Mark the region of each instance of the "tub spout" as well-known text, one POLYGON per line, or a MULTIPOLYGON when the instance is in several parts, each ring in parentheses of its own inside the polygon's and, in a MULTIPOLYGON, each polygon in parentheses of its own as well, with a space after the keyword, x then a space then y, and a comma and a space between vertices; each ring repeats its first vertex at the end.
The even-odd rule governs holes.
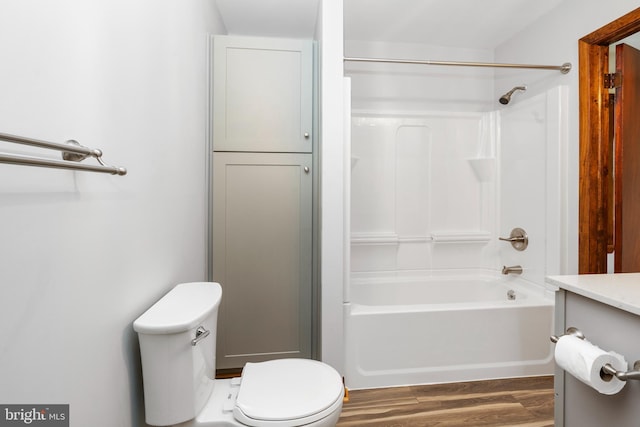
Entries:
POLYGON ((503 266, 502 270, 502 274, 506 275, 511 274, 522 274, 523 270, 523 268, 519 265, 515 265, 517 266, 503 266))

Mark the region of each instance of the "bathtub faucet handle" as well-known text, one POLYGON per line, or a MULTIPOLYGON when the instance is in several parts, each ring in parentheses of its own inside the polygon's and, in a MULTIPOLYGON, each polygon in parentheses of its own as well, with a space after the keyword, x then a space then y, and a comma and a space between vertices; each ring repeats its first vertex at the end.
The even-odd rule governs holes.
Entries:
POLYGON ((511 232, 509 238, 501 237, 497 238, 502 241, 510 242, 513 248, 518 251, 522 251, 526 249, 528 245, 528 236, 526 232, 521 228, 514 228, 511 232))
POLYGON ((503 241, 512 242, 524 242, 524 238, 525 239, 523 236, 519 236, 515 237, 510 237, 506 238, 502 237, 499 237, 499 240, 503 241))
POLYGON ((503 266, 502 270, 502 274, 506 275, 511 274, 522 274, 523 270, 523 268, 519 265, 515 265, 517 266, 503 266))

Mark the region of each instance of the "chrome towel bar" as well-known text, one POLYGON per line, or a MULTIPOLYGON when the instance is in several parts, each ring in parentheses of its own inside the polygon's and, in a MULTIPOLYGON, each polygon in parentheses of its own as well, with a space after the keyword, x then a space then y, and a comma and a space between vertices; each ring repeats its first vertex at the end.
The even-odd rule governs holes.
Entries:
POLYGON ((69 161, 45 159, 41 158, 26 156, 12 154, 0 153, 0 163, 29 166, 36 166, 61 169, 66 169, 104 173, 109 173, 113 175, 124 175, 127 173, 126 169, 119 167, 93 165, 89 165, 77 163, 73 163, 69 161))
POLYGON ((65 143, 57 143, 2 133, 0 133, 0 141, 14 143, 48 149, 56 150, 62 152, 62 160, 55 160, 22 155, 11 154, 7 153, 0 153, 0 163, 19 165, 44 167, 87 171, 103 173, 107 173, 115 175, 126 175, 127 171, 126 168, 107 165, 102 159, 102 150, 89 148, 81 145, 76 141, 70 140, 65 143), (88 157, 94 157, 101 165, 88 165, 78 163, 88 157))

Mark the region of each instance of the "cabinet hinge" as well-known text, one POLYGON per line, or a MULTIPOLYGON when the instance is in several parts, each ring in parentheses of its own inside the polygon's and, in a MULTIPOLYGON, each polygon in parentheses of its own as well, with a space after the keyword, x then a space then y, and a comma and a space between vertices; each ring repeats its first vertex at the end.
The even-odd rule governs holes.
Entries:
POLYGON ((616 88, 621 87, 622 83, 621 74, 619 73, 608 73, 604 74, 604 85, 605 89, 612 89, 616 88))

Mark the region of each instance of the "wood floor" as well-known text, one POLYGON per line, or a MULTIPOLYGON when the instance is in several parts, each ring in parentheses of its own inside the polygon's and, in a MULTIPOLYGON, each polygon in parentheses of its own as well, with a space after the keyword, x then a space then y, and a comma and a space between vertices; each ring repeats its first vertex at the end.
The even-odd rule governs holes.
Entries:
POLYGON ((553 427, 553 376, 538 377, 420 386, 365 390, 354 390, 349 393, 349 401, 344 404, 338 427, 356 426, 381 427, 496 427, 500 426, 519 427, 553 427))

